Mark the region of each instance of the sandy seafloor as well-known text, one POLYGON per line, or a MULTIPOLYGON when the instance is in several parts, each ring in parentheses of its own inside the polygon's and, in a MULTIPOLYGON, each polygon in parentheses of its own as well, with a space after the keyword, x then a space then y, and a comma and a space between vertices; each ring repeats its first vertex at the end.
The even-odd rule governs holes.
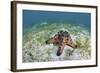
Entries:
POLYGON ((88 27, 83 26, 80 24, 76 24, 60 23, 54 23, 44 22, 40 22, 42 23, 35 24, 28 28, 24 30, 23 31, 23 38, 22 42, 23 40, 22 56, 22 60, 24 63, 33 62, 40 62, 57 61, 78 60, 87 60, 91 59, 91 35, 89 29, 88 31, 88 27), (45 41, 56 34, 56 33, 61 30, 66 31, 68 31, 69 32, 73 40, 78 46, 73 52, 70 56, 70 52, 74 49, 68 46, 65 47, 63 52, 61 56, 57 56, 56 53, 58 49, 58 47, 52 44, 45 44, 45 41))

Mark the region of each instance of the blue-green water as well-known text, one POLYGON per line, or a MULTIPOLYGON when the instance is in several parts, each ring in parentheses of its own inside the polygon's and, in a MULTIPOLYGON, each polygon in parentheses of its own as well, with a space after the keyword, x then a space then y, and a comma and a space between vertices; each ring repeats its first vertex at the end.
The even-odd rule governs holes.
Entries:
POLYGON ((91 55, 91 44, 90 46, 91 40, 90 42, 91 36, 91 19, 91 15, 89 13, 85 13, 69 12, 65 12, 47 11, 41 11, 27 10, 23 10, 23 53, 23 62, 37 62, 54 61, 72 60, 79 60, 86 59, 90 59, 91 55), (45 41, 56 34, 56 33, 60 31, 61 30, 68 31, 70 34, 74 42, 78 45, 77 50, 76 48, 70 57, 69 54, 71 52, 72 48, 68 47, 68 46, 64 48, 63 54, 60 57, 56 56, 56 54, 58 47, 52 44, 45 44, 45 41))
POLYGON ((91 27, 90 29, 91 25, 91 14, 90 13, 86 13, 72 12, 63 12, 49 11, 41 11, 27 10, 23 10, 23 22, 24 26, 23 24, 24 31, 29 27, 36 26, 40 26, 40 24, 44 22, 51 23, 57 23, 58 25, 63 24, 67 24, 65 23, 70 24, 73 26, 74 25, 79 26, 77 25, 81 26, 80 25, 85 27, 83 28, 85 28, 90 31, 91 27))

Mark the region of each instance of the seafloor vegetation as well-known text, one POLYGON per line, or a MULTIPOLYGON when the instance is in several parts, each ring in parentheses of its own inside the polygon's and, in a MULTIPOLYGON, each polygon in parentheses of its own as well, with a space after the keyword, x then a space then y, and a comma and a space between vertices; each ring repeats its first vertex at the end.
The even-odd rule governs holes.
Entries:
POLYGON ((23 32, 23 46, 22 53, 23 57, 22 57, 23 62, 39 62, 52 61, 56 61, 71 60, 86 60, 91 58, 91 40, 90 31, 86 29, 88 28, 80 25, 82 24, 75 25, 74 23, 74 25, 70 24, 67 24, 63 23, 65 24, 49 23, 44 22, 39 24, 34 25, 27 29, 24 29, 23 32), (56 33, 61 30, 68 31, 70 34, 73 40, 77 45, 77 47, 73 52, 72 51, 73 48, 71 48, 67 46, 65 47, 63 52, 61 56, 56 56, 56 53, 58 49, 58 47, 52 44, 45 44, 45 41, 56 34, 56 33), (72 52, 72 54, 70 56, 71 51, 72 52))

